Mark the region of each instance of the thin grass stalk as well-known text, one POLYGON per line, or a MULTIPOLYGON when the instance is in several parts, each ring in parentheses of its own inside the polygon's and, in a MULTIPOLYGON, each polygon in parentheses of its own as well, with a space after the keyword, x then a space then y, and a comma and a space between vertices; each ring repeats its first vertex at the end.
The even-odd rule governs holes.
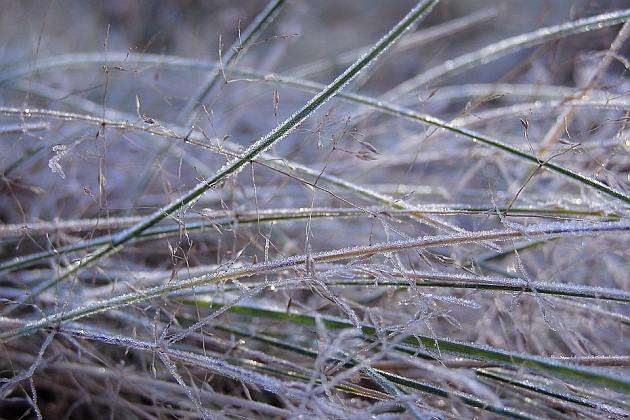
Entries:
MULTIPOLYGON (((396 105, 360 95, 349 93, 340 93, 339 97, 367 105, 386 113, 423 124, 434 126, 497 149, 536 164, 540 167, 553 171, 624 202, 630 205, 630 196, 603 183, 562 166, 528 153, 492 137, 464 128, 454 126, 437 118, 400 107, 396 105)), ((334 176, 327 176, 325 180, 332 185, 338 186, 377 201, 391 205, 395 208, 402 209, 408 208, 405 204, 365 187, 360 187, 334 176)), ((91 116, 46 110, 22 110, 18 108, 6 107, 0 107, 0 113, 25 116, 34 115, 46 115, 60 118, 73 119, 102 124, 104 120, 91 116)), ((177 134, 161 127, 148 126, 144 127, 121 121, 108 120, 104 123, 120 128, 129 128, 170 137, 177 138, 177 134)), ((320 173, 300 164, 284 162, 280 164, 271 160, 268 166, 284 167, 305 173, 309 175, 324 178, 320 173)), ((166 214, 160 213, 159 218, 155 224, 176 210, 170 209, 171 213, 166 214)), ((264 153, 260 153, 262 158, 277 159, 264 153)), ((194 195, 194 200, 198 198, 201 194, 197 191, 194 195)), ((311 89, 320 86, 309 82, 311 89)), ((168 206, 161 209, 165 212, 168 206)))
POLYGON ((630 414, 624 410, 599 401, 574 395, 567 393, 562 393, 545 386, 526 379, 518 379, 510 375, 503 375, 492 369, 476 369, 477 375, 505 384, 508 384, 515 387, 525 389, 554 398, 574 404, 589 408, 601 412, 603 412, 618 416, 626 417, 630 414))
MULTIPOLYGON (((626 22, 622 26, 617 35, 611 44, 609 49, 589 79, 575 96, 578 99, 584 99, 588 97, 591 91, 603 76, 605 72, 613 61, 613 55, 618 53, 630 35, 630 22, 626 22)), ((572 103, 567 103, 568 108, 563 109, 562 113, 556 117, 556 120, 553 125, 546 133, 541 141, 541 149, 540 153, 544 155, 556 141, 563 131, 567 129, 575 115, 575 107, 572 103)))
POLYGON ((219 375, 235 380, 256 385, 274 394, 282 394, 295 399, 299 399, 305 396, 296 384, 286 383, 266 375, 262 375, 233 365, 223 360, 195 353, 169 348, 158 343, 153 343, 129 337, 112 334, 107 332, 84 329, 65 328, 63 332, 78 338, 102 342, 106 344, 130 348, 141 351, 160 353, 183 363, 187 363, 207 369, 219 375))
MULTIPOLYGON (((107 369, 97 366, 54 360, 45 361, 39 366, 39 370, 58 372, 62 374, 70 372, 80 375, 87 375, 102 380, 127 383, 129 387, 138 390, 141 394, 144 389, 158 389, 163 390, 168 394, 183 394, 182 388, 174 383, 116 369, 107 369)), ((203 402, 210 402, 224 407, 229 406, 240 407, 271 416, 289 417, 291 411, 281 408, 255 401, 207 390, 203 388, 196 389, 203 402)), ((6 357, 15 362, 30 363, 34 362, 34 357, 21 353, 11 353, 6 357)))
MULTIPOLYGON (((463 232, 464 230, 422 214, 417 207, 401 201, 363 186, 356 185, 341 178, 323 173, 301 164, 293 162, 262 152, 259 157, 268 161, 264 162, 252 158, 252 162, 257 162, 282 173, 287 169, 351 192, 370 201, 382 203, 400 210, 414 210, 418 213, 414 216, 422 222, 440 229, 463 232)), ((0 113, 5 113, 13 115, 18 115, 22 118, 35 115, 52 117, 70 120, 78 120, 98 124, 105 124, 117 128, 138 130, 143 132, 175 139, 183 139, 187 143, 202 147, 232 157, 239 157, 239 149, 227 143, 220 148, 198 140, 204 137, 196 133, 179 134, 179 128, 160 123, 144 126, 120 120, 110 120, 100 119, 91 115, 87 115, 31 108, 24 110, 8 107, 0 107, 0 113)), ((205 164, 189 154, 188 156, 192 161, 194 167, 205 168, 205 164)), ((314 184, 309 184, 314 188, 322 188, 314 184)), ((322 89, 326 88, 322 84, 322 89)), ((115 113, 120 116, 120 112, 115 113)))
MULTIPOLYGON (((395 345, 396 349, 415 356, 418 351, 429 350, 438 352, 435 357, 439 360, 438 354, 443 353, 453 354, 461 357, 501 364, 516 369, 525 369, 600 386, 608 387, 627 393, 630 389, 630 381, 626 378, 604 371, 581 367, 561 362, 554 358, 535 356, 527 354, 507 351, 487 346, 460 342, 432 336, 426 336, 415 333, 403 340, 403 344, 395 345)), ((297 324, 312 326, 316 325, 316 317, 307 314, 291 312, 285 310, 264 308, 255 306, 235 305, 228 311, 244 315, 287 321, 297 324)), ((351 322, 338 318, 326 316, 318 316, 327 328, 336 329, 356 328, 351 322)), ((367 324, 362 324, 359 329, 366 339, 373 341, 377 340, 377 331, 383 330, 378 327, 367 324)), ((223 306, 219 303, 210 301, 191 300, 186 303, 193 305, 203 305, 209 308, 219 308, 223 306)), ((400 332, 385 329, 386 333, 390 335, 400 334, 400 332)))
MULTIPOLYGON (((435 207, 424 205, 418 211, 394 209, 385 211, 382 207, 354 208, 271 209, 253 211, 240 211, 234 214, 223 212, 204 213, 204 218, 209 218, 209 221, 194 221, 165 226, 155 227, 148 229, 133 239, 134 243, 143 241, 159 239, 174 235, 179 235, 183 231, 192 232, 224 226, 228 227, 237 224, 250 224, 264 222, 278 222, 308 219, 329 218, 399 216, 422 217, 429 214, 446 215, 463 215, 486 214, 490 212, 506 212, 508 207, 490 208, 478 208, 470 206, 455 208, 435 207)), ((141 215, 131 217, 110 218, 107 222, 93 219, 57 222, 44 222, 27 225, 8 225, 0 226, 0 238, 21 234, 34 235, 57 231, 70 230, 74 232, 97 229, 108 229, 132 225, 141 220, 141 215)), ((111 236, 107 235, 26 255, 22 255, 0 263, 0 272, 13 271, 31 266, 51 257, 56 257, 94 248, 111 243, 111 236)), ((614 220, 619 218, 619 214, 594 211, 583 211, 566 209, 541 209, 511 208, 510 216, 515 217, 521 215, 527 217, 539 215, 561 215, 602 217, 614 220)), ((476 263, 499 258, 512 254, 513 250, 491 253, 487 258, 477 258, 476 263)), ((526 244, 527 248, 535 245, 526 244)))
MULTIPOLYGON (((81 232, 123 228, 135 224, 145 216, 128 216, 120 217, 112 216, 105 220, 96 218, 76 219, 52 221, 38 221, 0 225, 0 238, 15 238, 26 234, 30 236, 42 235, 57 232, 81 232)), ((508 215, 512 217, 561 216, 606 218, 611 219, 619 219, 621 215, 615 212, 609 212, 602 210, 586 210, 563 207, 549 208, 533 207, 512 207, 508 215)), ((381 213, 394 216, 406 216, 413 215, 418 212, 411 210, 386 209, 381 206, 371 206, 363 209, 336 207, 328 208, 314 207, 309 210, 316 217, 324 217, 324 213, 331 217, 348 217, 362 214, 373 216, 381 213)), ((486 207, 461 204, 424 204, 419 206, 424 214, 434 214, 443 216, 462 215, 486 215, 492 212, 505 212, 508 207, 486 207)), ((265 217, 271 217, 275 214, 282 216, 293 214, 304 214, 308 210, 292 208, 245 210, 237 212, 204 212, 202 217, 213 219, 220 217, 246 218, 254 214, 261 214, 265 217)), ((186 218, 186 224, 192 222, 191 218, 186 218)))
MULTIPOLYGON (((630 303, 630 292, 618 289, 593 286, 558 283, 553 283, 538 281, 529 281, 525 279, 503 278, 480 276, 429 273, 423 274, 406 272, 395 276, 414 279, 414 285, 418 287, 431 287, 464 289, 485 290, 506 291, 518 293, 537 293, 558 296, 577 297, 612 301, 622 303, 630 303)), ((372 280, 333 280, 326 283, 332 286, 369 286, 409 288, 410 284, 409 280, 392 280, 385 278, 376 278, 372 280)))
POLYGON ((46 130, 50 128, 50 124, 46 122, 31 122, 33 123, 19 124, 14 124, 0 125, 0 135, 21 134, 26 134, 31 131, 37 131, 46 130))
MULTIPOLYGON (((251 43, 255 42, 258 37, 273 21, 285 4, 285 0, 271 0, 267 5, 255 18, 245 30, 243 33, 239 33, 238 39, 233 44, 225 56, 222 68, 217 67, 212 70, 196 93, 191 96, 179 113, 175 120, 176 124, 181 125, 191 131, 194 129, 194 125, 200 116, 201 108, 206 98, 225 73, 225 68, 231 68, 236 62, 242 50, 251 43)), ((162 166, 165 157, 170 152, 174 145, 174 142, 168 142, 157 152, 156 159, 162 166)), ((153 176, 153 169, 150 169, 140 180, 136 189, 140 193, 146 188, 153 176)))
MULTIPOLYGON (((630 381, 620 376, 601 371, 561 362, 553 358, 536 356, 503 350, 492 347, 470 343, 465 343, 443 338, 437 338, 433 336, 426 336, 415 333, 394 346, 397 350, 413 355, 427 351, 437 351, 435 358, 439 359, 439 354, 447 353, 468 359, 480 360, 498 364, 516 369, 526 369, 546 374, 589 383, 600 386, 607 386, 625 392, 630 388, 630 381)), ((235 305, 228 311, 243 315, 291 322, 297 324, 312 326, 316 325, 316 317, 304 313, 288 312, 282 309, 263 308, 250 305, 235 305)), ((351 322, 330 316, 318 316, 327 328, 334 329, 356 328, 351 322)), ((364 338, 371 341, 378 340, 376 335, 379 328, 369 324, 362 324, 359 329, 364 338)), ((214 309, 222 308, 221 302, 197 300, 183 301, 191 305, 203 306, 214 309)), ((405 333, 384 329, 388 335, 400 335, 405 333)))
MULTIPOLYGON (((485 21, 489 20, 497 16, 497 9, 482 10, 436 25, 409 34, 393 47, 393 51, 399 52, 418 47, 452 35, 485 21)), ((323 59, 297 66, 286 71, 286 74, 301 78, 310 77, 330 70, 335 66, 344 66, 353 62, 355 58, 368 50, 369 46, 344 52, 331 59, 323 59)))
MULTIPOLYGON (((243 211, 236 214, 229 214, 225 212, 218 212, 214 215, 210 214, 204 215, 210 220, 177 224, 166 226, 159 226, 150 228, 134 237, 132 241, 136 242, 159 239, 174 235, 179 235, 183 231, 191 232, 243 224, 254 224, 268 222, 276 222, 323 218, 344 217, 374 217, 377 213, 373 213, 360 209, 349 209, 341 210, 312 208, 314 209, 280 209, 260 210, 256 212, 243 211)), ((77 243, 17 257, 0 263, 0 271, 13 271, 33 265, 47 258, 60 256, 109 244, 112 242, 112 237, 108 235, 86 240, 77 243)), ((143 218, 121 218, 122 223, 128 221, 134 224, 143 218)), ((416 212, 400 211, 401 214, 412 215, 416 212)), ((374 209, 377 212, 381 209, 374 209)))
MULTIPOLYGON (((466 100, 472 97, 477 97, 489 99, 535 98, 552 100, 559 99, 575 98, 577 88, 569 86, 528 84, 518 83, 499 83, 476 83, 456 85, 449 85, 440 87, 427 101, 429 103, 436 101, 443 101, 447 102, 457 100, 466 100)), ((589 93, 589 98, 594 99, 613 99, 624 95, 617 94, 601 90, 591 90, 589 93)), ((404 101, 405 106, 417 104, 418 100, 416 97, 413 101, 404 101)))
MULTIPOLYGON (((498 277, 432 272, 425 273, 408 271, 392 272, 381 270, 379 266, 363 266, 348 270, 356 276, 365 278, 347 279, 335 277, 335 266, 329 271, 317 272, 324 277, 322 284, 333 287, 355 287, 376 286, 386 288, 390 287, 404 289, 415 287, 470 289, 481 291, 488 290, 504 291, 513 293, 544 294, 557 297, 574 297, 630 304, 630 293, 619 289, 568 283, 536 281, 515 277, 498 277)), ((309 285, 305 283, 302 278, 297 277, 276 281, 271 284, 267 282, 254 282, 248 283, 251 287, 258 288, 272 287, 276 289, 309 289, 309 285)), ((215 287, 207 286, 190 291, 184 290, 178 293, 179 296, 194 296, 212 295, 218 293, 227 293, 242 292, 238 285, 221 285, 215 287)), ((103 287, 103 291, 109 295, 111 287, 103 287)), ((165 278, 169 274, 163 273, 160 277, 165 278)), ((91 295, 97 297, 98 293, 91 295)))
POLYGON ((427 413, 422 413, 414 401, 410 401, 410 397, 399 388, 396 384, 392 383, 387 377, 370 367, 367 367, 361 370, 365 375, 373 380, 377 384, 387 393, 393 397, 393 399, 405 409, 407 413, 417 420, 423 420, 433 418, 435 417, 431 414, 427 413))
MULTIPOLYGON (((584 108, 588 109, 615 110, 622 111, 630 109, 630 101, 611 98, 598 98, 596 99, 586 98, 580 99, 572 99, 545 101, 539 101, 522 103, 501 107, 497 107, 489 110, 476 112, 472 115, 457 118, 449 122, 454 126, 469 127, 480 124, 491 123, 495 120, 508 117, 520 116, 530 114, 536 115, 537 113, 546 112, 565 106, 573 107, 571 109, 584 108)), ((542 145, 538 153, 542 156, 544 152, 542 145)))
MULTIPOLYGON (((625 304, 630 303, 630 293, 619 289, 577 284, 528 280, 516 277, 496 277, 434 272, 422 273, 408 271, 392 272, 382 271, 379 266, 360 266, 350 270, 340 269, 345 273, 349 272, 360 278, 352 279, 345 279, 335 275, 335 271, 341 268, 335 265, 326 270, 322 269, 316 273, 321 279, 321 284, 330 287, 361 287, 372 286, 382 288, 408 289, 413 287, 424 288, 455 289, 471 289, 477 291, 502 291, 519 294, 547 295, 560 298, 565 297, 591 299, 625 304)), ((295 277, 274 281, 253 281, 248 284, 256 294, 265 289, 310 290, 311 286, 300 277, 295 277)), ((242 292, 241 288, 234 284, 196 286, 193 290, 185 289, 168 295, 173 296, 210 296, 219 293, 227 295, 242 292)), ((105 296, 110 296, 112 292, 111 286, 107 284, 83 294, 81 298, 96 299, 105 296)), ((147 281, 160 282, 169 277, 169 272, 152 272, 149 276, 142 273, 133 273, 133 278, 141 278, 147 281)), ((215 270, 216 267, 198 267, 188 270, 189 276, 202 275, 210 270, 215 270)), ((464 301, 467 307, 474 306, 472 301, 464 301)), ((112 273, 111 278, 118 278, 116 273, 112 273)), ((618 363, 626 363, 621 358, 618 363)), ((88 278, 93 279, 92 274, 88 278)))
MULTIPOLYGON (((192 222, 179 225, 174 225, 150 228, 133 239, 134 243, 150 240, 162 239, 171 236, 179 235, 182 231, 191 232, 199 231, 237 224, 256 224, 271 221, 284 221, 313 219, 332 216, 321 216, 316 214, 311 215, 307 214, 303 214, 297 217, 268 217, 262 216, 261 218, 217 220, 213 222, 192 222)), ((111 243, 111 236, 103 236, 92 239, 81 241, 73 244, 51 248, 51 249, 30 254, 16 257, 0 263, 0 272, 10 272, 29 267, 39 263, 48 258, 57 257, 91 249, 111 243)), ((342 214, 334 217, 355 217, 359 216, 345 215, 342 214)), ((361 215, 368 216, 372 216, 365 212, 361 215)))

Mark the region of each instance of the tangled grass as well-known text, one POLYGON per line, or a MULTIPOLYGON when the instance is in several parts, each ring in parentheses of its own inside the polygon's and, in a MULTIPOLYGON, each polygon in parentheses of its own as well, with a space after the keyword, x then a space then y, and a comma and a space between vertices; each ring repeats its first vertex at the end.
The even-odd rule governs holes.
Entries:
POLYGON ((446 20, 439 0, 420 0, 374 44, 277 71, 269 69, 295 37, 277 31, 282 21, 304 12, 302 3, 272 0, 235 31, 229 49, 220 44, 217 62, 162 53, 111 50, 110 39, 117 29, 108 25, 102 52, 45 55, 40 49, 42 24, 33 57, 5 62, 0 68, 1 195, 0 326, 2 413, 7 418, 232 418, 236 417, 411 418, 613 418, 630 416, 628 329, 629 140, 628 45, 630 9, 604 10, 526 31, 471 48, 464 34, 488 32, 492 22, 510 20, 510 9, 477 10, 446 20), (396 80, 401 71, 405 56, 415 58, 407 80, 396 80), (596 50, 579 42, 599 39, 596 50), (562 73, 573 72, 573 85, 562 73))

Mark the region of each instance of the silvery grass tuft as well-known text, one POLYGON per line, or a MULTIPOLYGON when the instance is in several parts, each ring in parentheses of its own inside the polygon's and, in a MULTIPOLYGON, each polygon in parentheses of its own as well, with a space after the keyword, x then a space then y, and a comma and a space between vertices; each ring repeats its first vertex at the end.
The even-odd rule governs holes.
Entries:
POLYGON ((516 1, 495 8, 461 1, 437 1, 335 4, 272 0, 267 3, 187 4, 144 8, 51 3, 46 10, 24 1, 6 6, 0 27, 3 43, 0 71, 0 127, 2 188, 0 214, 0 342, 2 367, 0 411, 6 418, 496 418, 622 418, 630 415, 627 342, 629 293, 627 240, 630 234, 628 55, 630 9, 540 1, 544 16, 516 1), (57 30, 67 26, 67 6, 83 19, 65 35, 57 30), (9 40, 32 38, 32 49, 9 40), (25 18, 33 25, 14 25, 25 18))

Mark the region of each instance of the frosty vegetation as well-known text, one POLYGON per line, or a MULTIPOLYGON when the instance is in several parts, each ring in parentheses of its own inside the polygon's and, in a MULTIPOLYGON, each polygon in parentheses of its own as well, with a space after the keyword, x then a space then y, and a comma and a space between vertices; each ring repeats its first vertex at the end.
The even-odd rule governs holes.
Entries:
POLYGON ((0 413, 7 418, 568 418, 618 418, 630 416, 628 336, 630 204, 630 78, 630 11, 616 2, 536 1, 538 13, 523 2, 387 1, 366 12, 364 2, 270 2, 166 3, 142 10, 123 2, 101 5, 76 2, 8 2, 0 20, 0 142, 0 350, 0 413), (84 18, 66 32, 68 9, 84 18))

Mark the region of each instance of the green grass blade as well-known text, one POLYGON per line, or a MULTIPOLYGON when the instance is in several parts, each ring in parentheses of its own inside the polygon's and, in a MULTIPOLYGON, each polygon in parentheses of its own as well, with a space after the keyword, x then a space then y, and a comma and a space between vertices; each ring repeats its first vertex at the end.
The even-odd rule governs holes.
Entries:
MULTIPOLYGON (((521 159, 534 163, 608 195, 621 200, 626 203, 630 203, 630 197, 625 193, 617 190, 601 182, 564 167, 545 160, 492 137, 462 127, 458 127, 432 116, 416 112, 389 102, 353 93, 341 92, 337 96, 342 99, 365 105, 376 110, 423 124, 440 128, 478 143, 495 148, 521 159)), ((325 86, 317 83, 276 74, 262 74, 250 70, 234 69, 235 73, 247 77, 310 91, 320 91, 325 86)), ((367 188, 358 186, 336 177, 323 174, 322 179, 332 185, 352 191, 369 199, 392 205, 397 202, 390 197, 374 192, 367 188)), ((178 67, 211 69, 216 68, 216 64, 174 57, 166 59, 162 56, 143 55, 134 58, 141 62, 150 63, 158 63, 178 67)), ((88 55, 74 56, 70 55, 43 63, 42 68, 61 67, 70 65, 100 63, 104 58, 100 55, 88 55)), ((318 171, 314 171, 307 167, 293 162, 287 162, 283 165, 277 163, 278 157, 262 154, 262 158, 268 159, 270 166, 289 168, 316 177, 320 175, 318 171)), ((11 79, 28 72, 26 68, 19 68, 0 76, 0 82, 11 79)), ((23 115, 22 109, 9 109, 5 107, 0 112, 10 112, 23 115)), ((405 203, 399 203, 393 208, 404 208, 405 203)), ((588 26, 587 31, 596 27, 588 26)), ((120 59, 126 57, 121 55, 120 59)))

